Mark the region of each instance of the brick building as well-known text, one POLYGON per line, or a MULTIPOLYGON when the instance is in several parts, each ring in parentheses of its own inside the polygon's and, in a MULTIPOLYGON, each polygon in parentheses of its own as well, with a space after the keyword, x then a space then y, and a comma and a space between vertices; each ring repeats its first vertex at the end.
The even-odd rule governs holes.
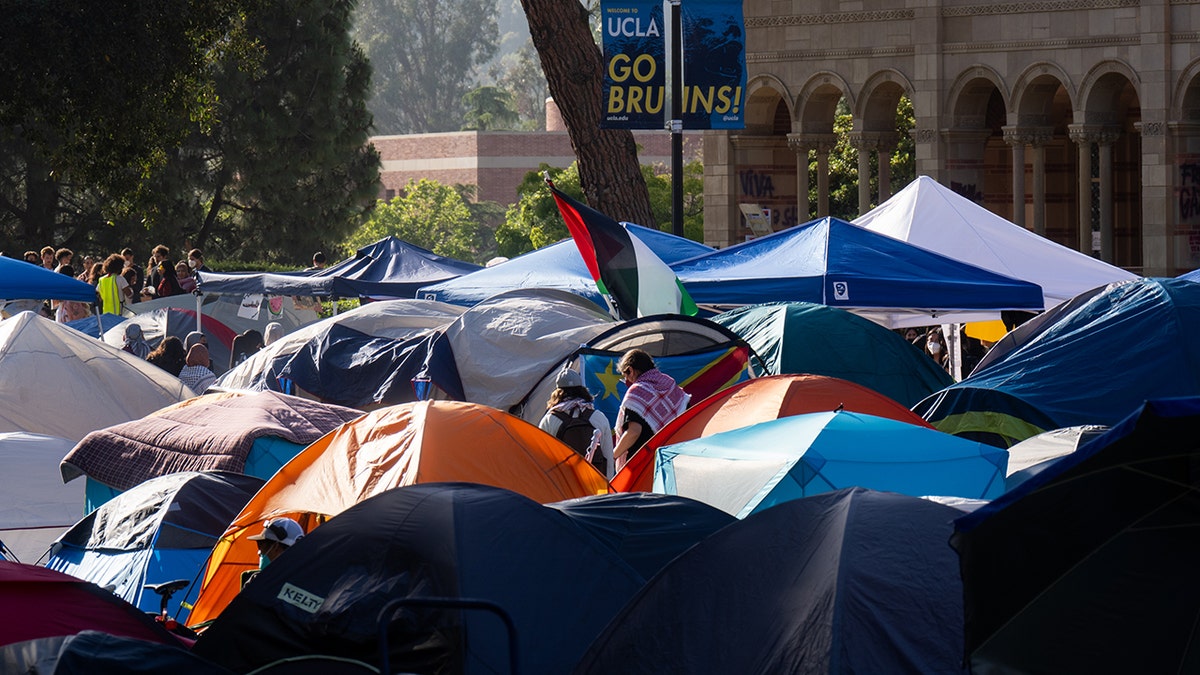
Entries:
MULTIPOLYGON (((542 163, 564 169, 576 160, 567 132, 552 102, 547 102, 547 130, 531 132, 505 131, 472 131, 372 137, 371 141, 381 155, 381 198, 391 199, 411 180, 426 178, 450 185, 467 184, 478 186, 476 199, 506 205, 516 203, 518 186, 528 172, 537 170, 542 163)), ((671 161, 671 135, 666 131, 634 131, 641 164, 662 165, 662 172, 669 172, 671 161)), ((699 134, 684 134, 684 161, 699 158, 701 140, 699 134)))

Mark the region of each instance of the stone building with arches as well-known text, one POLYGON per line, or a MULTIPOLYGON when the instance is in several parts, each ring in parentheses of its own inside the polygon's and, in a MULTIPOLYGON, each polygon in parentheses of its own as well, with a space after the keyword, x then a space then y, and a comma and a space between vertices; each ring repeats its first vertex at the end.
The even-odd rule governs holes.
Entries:
POLYGON ((1200 0, 1046 0, 982 4, 972 0, 851 0, 744 0, 748 80, 744 130, 705 132, 705 243, 722 246, 742 241, 749 232, 740 205, 752 203, 771 209, 774 230, 829 214, 828 157, 835 142, 834 119, 840 101, 854 117, 848 140, 857 151, 859 176, 858 211, 862 214, 895 192, 887 167, 897 142, 896 107, 905 96, 913 106, 916 174, 927 175, 1009 219, 1054 240, 1140 274, 1167 277, 1200 267, 1200 0))

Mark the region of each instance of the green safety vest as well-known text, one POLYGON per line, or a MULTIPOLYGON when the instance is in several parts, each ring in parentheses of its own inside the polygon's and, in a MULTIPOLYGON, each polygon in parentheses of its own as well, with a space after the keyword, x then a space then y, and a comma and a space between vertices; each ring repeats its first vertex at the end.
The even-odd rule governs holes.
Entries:
POLYGON ((121 294, 114 275, 106 275, 99 280, 97 289, 101 299, 101 313, 121 314, 121 294))

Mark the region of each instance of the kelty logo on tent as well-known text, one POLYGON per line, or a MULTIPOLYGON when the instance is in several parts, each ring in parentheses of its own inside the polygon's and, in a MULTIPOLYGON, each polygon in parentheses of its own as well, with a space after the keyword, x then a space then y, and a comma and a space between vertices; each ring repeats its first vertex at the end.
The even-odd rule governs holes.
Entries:
POLYGON ((848 283, 843 281, 834 281, 833 286, 834 296, 835 300, 849 300, 848 283))
POLYGON ((312 594, 289 583, 285 583, 279 593, 277 597, 278 598, 309 613, 316 613, 324 602, 324 598, 312 594))

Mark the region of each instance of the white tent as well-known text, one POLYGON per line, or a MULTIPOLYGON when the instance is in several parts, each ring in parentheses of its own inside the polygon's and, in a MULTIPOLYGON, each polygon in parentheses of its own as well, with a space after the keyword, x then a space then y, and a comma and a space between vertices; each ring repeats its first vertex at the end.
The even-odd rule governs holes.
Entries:
POLYGON ((21 562, 34 564, 61 534, 74 525, 84 514, 84 481, 64 484, 59 469, 60 461, 74 445, 73 441, 55 437, 21 432, 0 433, 0 540, 21 562))
POLYGON ((860 227, 904 241, 965 263, 1042 286, 1046 310, 1085 291, 1114 282, 1136 279, 1137 275, 1054 242, 1020 226, 955 193, 927 176, 920 176, 906 187, 871 211, 851 222, 860 227))
POLYGON ((194 393, 176 377, 152 364, 77 331, 29 312, 23 312, 0 322, 0 432, 24 431, 54 436, 78 442, 89 432, 142 417, 163 407, 193 397, 194 393))

